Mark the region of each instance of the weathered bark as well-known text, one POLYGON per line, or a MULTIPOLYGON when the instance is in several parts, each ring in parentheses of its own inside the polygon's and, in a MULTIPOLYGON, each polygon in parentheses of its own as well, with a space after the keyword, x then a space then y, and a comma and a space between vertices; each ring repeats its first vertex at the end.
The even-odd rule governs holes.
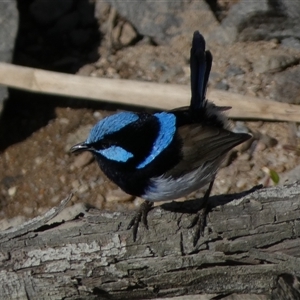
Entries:
POLYGON ((259 190, 247 195, 243 194, 210 197, 212 209, 208 215, 205 233, 195 248, 192 244, 193 230, 187 228, 193 217, 190 209, 200 205, 201 201, 197 200, 166 204, 151 211, 148 218, 149 231, 140 225, 137 242, 132 242, 132 232, 125 230, 133 212, 105 212, 93 209, 84 212, 75 219, 70 221, 45 225, 58 211, 53 210, 38 220, 33 220, 19 228, 9 230, 0 234, 0 299, 139 299, 171 297, 183 295, 180 299, 210 299, 214 296, 225 299, 300 299, 300 290, 298 282, 300 275, 300 183, 285 187, 278 187, 259 190), (210 296, 191 298, 198 294, 205 294, 210 296))

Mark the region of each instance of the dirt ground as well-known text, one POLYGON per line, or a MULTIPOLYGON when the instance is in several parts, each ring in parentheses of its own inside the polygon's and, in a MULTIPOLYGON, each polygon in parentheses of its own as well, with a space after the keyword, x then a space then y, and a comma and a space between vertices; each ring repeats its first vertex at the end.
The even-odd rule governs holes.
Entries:
MULTIPOLYGON (((1 120, 0 187, 0 220, 20 216, 22 220, 39 215, 56 205, 70 193, 75 193, 71 203, 87 203, 98 208, 112 210, 134 209, 142 200, 126 194, 106 179, 91 156, 87 153, 76 156, 69 153, 69 149, 72 145, 85 139, 90 128, 103 117, 121 108, 116 106, 99 103, 32 94, 18 91, 11 91, 11 98, 6 106, 1 120)), ((239 192, 261 183, 267 186, 273 184, 266 170, 273 170, 280 176, 300 164, 299 147, 299 127, 294 124, 265 122, 257 122, 233 123, 233 129, 237 126, 250 131, 259 138, 234 151, 219 172, 212 193, 217 194, 239 192)), ((132 47, 128 47, 106 56, 102 55, 100 59, 94 63, 83 66, 77 73, 82 75, 155 81, 164 83, 189 84, 189 68, 188 64, 189 48, 182 49, 180 45, 164 46, 155 46, 142 42, 132 47)), ((265 42, 237 43, 224 49, 224 46, 216 44, 208 45, 214 56, 214 60, 209 88, 218 88, 228 89, 233 92, 268 98, 272 84, 272 75, 253 73, 253 63, 265 54, 276 53, 299 55, 299 53, 283 49, 273 41, 265 42)), ((203 195, 203 190, 193 193, 190 197, 194 198, 203 195)), ((105 49, 99 48, 100 55, 105 49)))

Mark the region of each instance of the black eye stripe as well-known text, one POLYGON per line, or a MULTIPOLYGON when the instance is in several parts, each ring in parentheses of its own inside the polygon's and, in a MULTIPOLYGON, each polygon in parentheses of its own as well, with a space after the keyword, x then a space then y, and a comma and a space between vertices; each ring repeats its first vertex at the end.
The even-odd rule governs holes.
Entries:
POLYGON ((101 142, 102 148, 108 148, 113 144, 109 141, 105 140, 101 142))
POLYGON ((94 149, 98 150, 102 149, 106 149, 116 144, 112 142, 112 141, 104 139, 105 140, 101 140, 95 143, 92 143, 91 145, 94 149))

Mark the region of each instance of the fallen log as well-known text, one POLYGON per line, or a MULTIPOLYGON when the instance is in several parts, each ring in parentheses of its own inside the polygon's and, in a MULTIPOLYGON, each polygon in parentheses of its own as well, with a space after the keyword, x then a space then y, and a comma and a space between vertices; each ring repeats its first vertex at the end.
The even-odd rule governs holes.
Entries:
POLYGON ((18 228, 12 228, 0 233, 0 299, 147 299, 169 298, 176 299, 255 299, 300 299, 300 288, 298 280, 300 274, 300 182, 289 186, 264 189, 237 194, 216 196, 210 198, 211 209, 208 215, 205 233, 200 239, 197 245, 193 248, 193 230, 187 228, 195 212, 201 205, 201 199, 168 203, 153 209, 149 214, 148 220, 149 230, 140 225, 137 242, 133 242, 131 231, 125 230, 134 212, 113 212, 101 211, 91 208, 87 209, 71 220, 50 222, 52 218, 66 205, 69 199, 64 200, 59 208, 50 210, 44 217, 36 218, 18 228))

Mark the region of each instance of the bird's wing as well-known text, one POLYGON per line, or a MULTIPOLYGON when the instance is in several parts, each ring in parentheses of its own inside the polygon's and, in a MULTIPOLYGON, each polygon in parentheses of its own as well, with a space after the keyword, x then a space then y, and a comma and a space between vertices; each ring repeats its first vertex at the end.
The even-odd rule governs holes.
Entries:
POLYGON ((222 128, 214 128, 206 126, 202 126, 199 124, 191 124, 180 127, 178 130, 178 134, 182 141, 182 160, 177 165, 167 172, 166 177, 179 177, 207 163, 217 160, 221 161, 221 159, 230 149, 243 142, 251 137, 249 134, 239 133, 234 133, 222 128))

